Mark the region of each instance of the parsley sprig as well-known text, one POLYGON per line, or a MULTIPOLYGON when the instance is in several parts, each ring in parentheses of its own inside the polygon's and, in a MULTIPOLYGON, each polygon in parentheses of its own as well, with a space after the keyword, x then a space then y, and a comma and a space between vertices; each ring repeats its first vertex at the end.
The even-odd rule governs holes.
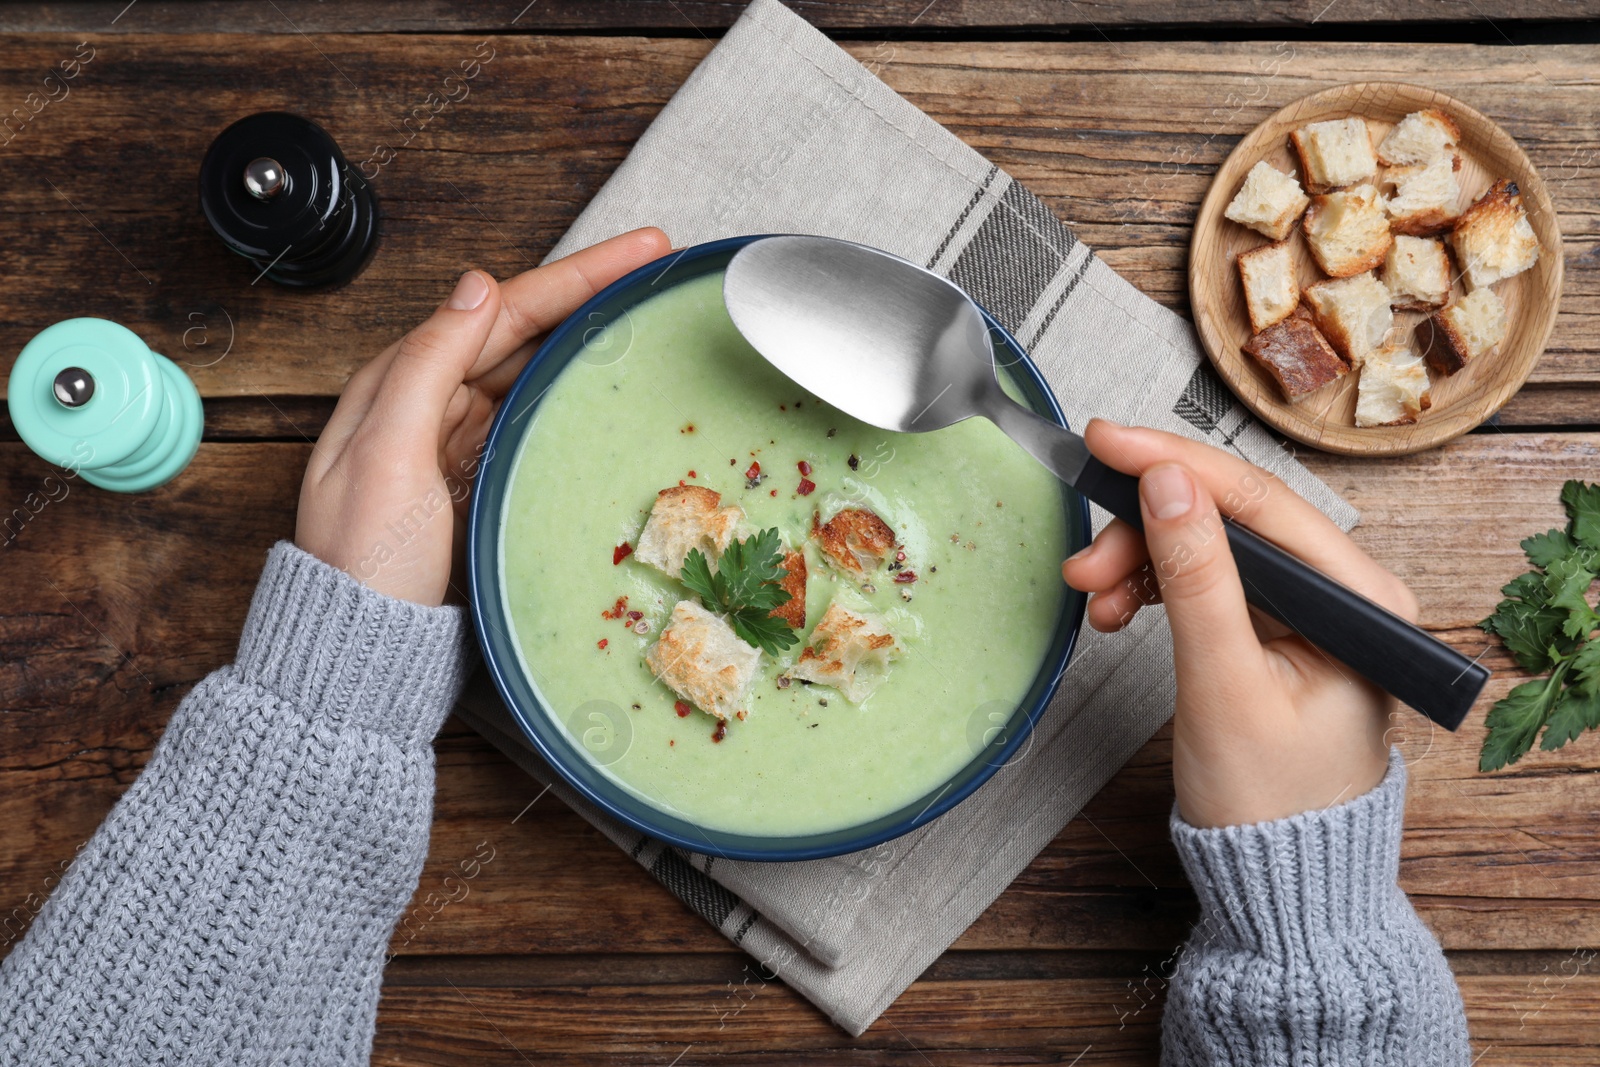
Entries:
POLYGON ((1588 588, 1600 572, 1600 486, 1574 480, 1566 482, 1560 495, 1569 517, 1568 527, 1528 537, 1521 545, 1534 568, 1502 587, 1504 597, 1494 613, 1479 624, 1486 631, 1500 636, 1507 649, 1525 670, 1547 676, 1518 685, 1492 707, 1487 716, 1488 733, 1480 755, 1480 771, 1492 771, 1519 760, 1543 728, 1541 750, 1556 750, 1586 730, 1600 728, 1600 641, 1592 640, 1600 626, 1600 615, 1587 599, 1588 588))
POLYGON ((773 655, 797 643, 798 638, 785 621, 769 613, 787 602, 791 596, 778 584, 787 572, 781 567, 783 552, 778 529, 770 528, 741 541, 732 541, 719 557, 718 569, 713 572, 705 555, 695 548, 689 552, 681 568, 681 579, 708 609, 725 613, 732 628, 742 640, 773 655))

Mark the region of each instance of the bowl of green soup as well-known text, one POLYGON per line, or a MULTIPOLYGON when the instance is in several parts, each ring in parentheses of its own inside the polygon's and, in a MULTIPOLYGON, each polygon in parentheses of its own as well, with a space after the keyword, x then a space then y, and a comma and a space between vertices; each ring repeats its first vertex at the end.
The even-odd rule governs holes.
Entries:
MULTIPOLYGON (((917 828, 958 804, 1001 767, 1028 774, 1020 758, 1070 659, 1085 601, 1060 580, 1059 562, 1090 540, 1088 505, 985 420, 973 419, 936 432, 905 436, 872 428, 819 401, 774 369, 737 332, 722 302, 722 271, 750 236, 697 245, 633 272, 599 293, 545 339, 500 407, 484 448, 471 510, 468 556, 471 608, 491 677, 529 742, 577 791, 612 817, 677 847, 726 858, 790 862, 858 851, 917 828)), ((1050 389, 1014 339, 989 317, 1003 386, 1039 414, 1065 425, 1050 389)))

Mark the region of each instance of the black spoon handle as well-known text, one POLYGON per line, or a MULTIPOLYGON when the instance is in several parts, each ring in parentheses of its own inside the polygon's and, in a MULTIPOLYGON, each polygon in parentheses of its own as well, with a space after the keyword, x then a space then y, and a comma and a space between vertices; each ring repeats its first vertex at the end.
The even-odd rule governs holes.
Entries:
MULTIPOLYGON (((1237 523, 1225 519, 1226 531, 1248 602, 1288 626, 1312 644, 1452 732, 1460 725, 1489 677, 1489 671, 1412 624, 1319 571, 1237 523)), ((1112 470, 1091 456, 1073 484, 1080 493, 1138 529, 1142 529, 1137 478, 1112 470)))

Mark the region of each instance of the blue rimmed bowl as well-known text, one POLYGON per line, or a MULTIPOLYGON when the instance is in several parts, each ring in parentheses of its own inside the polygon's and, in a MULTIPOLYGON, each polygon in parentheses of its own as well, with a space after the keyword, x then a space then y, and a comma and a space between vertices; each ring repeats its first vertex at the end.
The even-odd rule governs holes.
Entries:
MULTIPOLYGON (((503 700, 531 744, 572 787, 607 814, 655 838, 692 851, 743 860, 790 861, 820 858, 858 851, 905 834, 951 809, 1025 749, 1068 664, 1083 617, 1086 598, 1069 589, 1049 648, 1029 692, 1009 717, 996 720, 985 730, 973 759, 947 780, 902 808, 849 827, 816 834, 768 836, 734 833, 697 825, 628 791, 602 769, 542 699, 520 660, 500 569, 500 542, 511 473, 526 433, 535 420, 529 417, 562 371, 583 349, 587 338, 641 302, 678 283, 723 270, 735 252, 758 236, 745 236, 696 245, 638 269, 602 290, 550 333, 528 363, 500 407, 487 440, 473 496, 468 537, 468 564, 471 607, 487 667, 503 700)), ((998 359, 1032 410, 1064 426, 1062 413, 1046 382, 1013 337, 985 312, 998 359)), ((1063 485, 1062 494, 1070 551, 1088 544, 1091 528, 1087 502, 1063 485)))

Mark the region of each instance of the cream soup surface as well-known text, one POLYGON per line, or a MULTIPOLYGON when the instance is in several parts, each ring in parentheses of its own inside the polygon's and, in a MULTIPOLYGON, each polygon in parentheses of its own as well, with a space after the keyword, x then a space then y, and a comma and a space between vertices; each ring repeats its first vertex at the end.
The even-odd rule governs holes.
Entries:
POLYGON ((969 762, 1029 692, 1052 642, 1068 594, 1058 572, 1069 545, 1063 488, 1050 474, 985 420, 975 419, 932 433, 902 436, 870 427, 813 398, 766 363, 738 333, 724 309, 719 272, 672 286, 592 335, 535 408, 512 470, 501 526, 502 594, 522 665, 549 711, 610 778, 659 809, 716 830, 767 837, 819 833, 867 822, 929 795, 969 762), (675 693, 653 678, 643 659, 678 601, 693 596, 677 581, 629 556, 613 563, 618 545, 635 543, 659 489, 682 483, 712 488, 746 512, 740 536, 776 526, 790 546, 804 546, 809 574, 803 640, 776 658, 764 654, 743 720, 730 720, 720 742, 713 739, 717 720, 699 710, 680 716, 675 693), (833 599, 884 615, 904 647, 881 687, 858 706, 827 686, 778 682, 833 599), (815 513, 826 519, 842 506, 868 506, 893 527, 916 581, 899 583, 885 564, 864 578, 834 571, 808 536, 815 513), (760 483, 750 487, 751 463, 759 463, 760 483), (816 486, 802 496, 802 477, 816 486))

